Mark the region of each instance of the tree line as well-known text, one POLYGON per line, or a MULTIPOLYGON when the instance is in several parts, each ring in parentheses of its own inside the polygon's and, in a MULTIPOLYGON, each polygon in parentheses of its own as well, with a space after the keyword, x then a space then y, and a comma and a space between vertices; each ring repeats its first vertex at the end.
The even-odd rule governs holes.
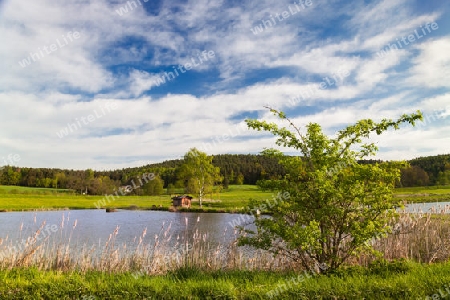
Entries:
MULTIPOLYGON (((134 180, 145 173, 156 173, 155 179, 138 189, 133 189, 130 194, 141 195, 170 193, 177 189, 186 187, 185 174, 182 170, 184 159, 175 159, 139 167, 121 169, 105 171, 63 169, 47 168, 34 168, 6 166, 0 171, 0 184, 27 187, 70 189, 77 193, 95 195, 109 194, 120 187, 132 185, 134 180)), ((221 184, 223 188, 227 188, 229 184, 256 184, 258 181, 281 178, 286 175, 285 168, 274 158, 262 155, 246 154, 220 154, 212 157, 212 165, 219 168, 222 180, 221 184)), ((397 183, 397 187, 404 187, 438 185, 450 185, 450 154, 433 156, 421 157, 408 161, 410 166, 402 169, 400 179, 397 183)), ((359 164, 372 164, 382 161, 376 160, 359 160, 359 164)))

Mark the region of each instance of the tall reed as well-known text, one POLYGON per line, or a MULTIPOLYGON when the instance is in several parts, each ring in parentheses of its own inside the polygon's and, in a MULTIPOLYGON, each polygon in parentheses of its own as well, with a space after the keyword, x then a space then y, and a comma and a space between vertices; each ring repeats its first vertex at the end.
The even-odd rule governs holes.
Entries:
MULTIPOLYGON (((77 220, 71 222, 69 213, 66 217, 63 213, 60 226, 55 232, 42 238, 43 231, 48 229, 46 222, 42 222, 29 236, 25 235, 22 224, 19 229, 18 237, 22 242, 21 247, 17 247, 17 242, 8 237, 0 241, 0 268, 5 269, 34 266, 43 270, 77 270, 82 271, 95 270, 107 272, 132 272, 138 275, 163 274, 170 271, 185 267, 199 268, 205 270, 276 270, 285 271, 302 269, 282 254, 275 257, 267 252, 238 246, 236 242, 237 232, 234 232, 234 241, 229 241, 226 227, 223 233, 223 240, 212 245, 208 232, 200 232, 198 225, 202 220, 197 219, 192 231, 188 231, 188 218, 185 219, 185 229, 183 233, 175 235, 172 230, 172 224, 163 224, 157 234, 151 238, 151 242, 145 242, 147 234, 146 228, 129 244, 117 244, 117 237, 120 232, 120 226, 116 227, 104 244, 94 245, 86 245, 72 239, 77 227, 77 220)), ((374 248, 382 253, 383 257, 388 260, 405 259, 426 263, 445 261, 450 260, 450 207, 446 206, 426 213, 419 211, 413 213, 401 212, 398 218, 391 220, 393 232, 387 236, 372 241, 374 248)), ((352 259, 351 264, 367 265, 378 257, 374 255, 365 255, 352 259)))
MULTIPOLYGON (((109 272, 122 272, 127 271, 139 274, 161 274, 184 267, 193 267, 208 270, 235 269, 250 270, 283 270, 292 269, 291 265, 287 260, 280 257, 276 258, 264 251, 238 247, 236 241, 230 242, 226 240, 227 228, 223 231, 223 241, 216 244, 211 244, 208 232, 201 232, 197 225, 202 221, 198 218, 192 232, 188 231, 188 218, 185 219, 185 229, 183 234, 174 235, 171 224, 163 224, 160 230, 148 244, 144 242, 147 232, 146 227, 134 240, 131 245, 117 244, 116 239, 121 227, 117 226, 103 245, 80 245, 78 241, 72 241, 72 236, 77 226, 77 220, 70 224, 70 217, 63 215, 58 231, 43 239, 37 240, 45 225, 45 220, 33 233, 24 247, 15 247, 11 239, 0 240, 0 268, 29 267, 34 266, 43 270, 78 270, 82 271, 95 270, 109 272)), ((23 236, 22 227, 20 227, 19 237, 23 236)), ((238 234, 234 232, 236 240, 238 234)))
MULTIPOLYGON (((435 209, 425 212, 418 210, 411 212, 401 211, 398 217, 391 220, 390 225, 392 229, 392 233, 385 237, 372 240, 374 249, 382 253, 383 259, 392 260, 404 259, 424 263, 442 262, 450 260, 450 205, 442 206, 440 205, 435 209)), ((359 264, 365 265, 377 258, 371 255, 362 257, 358 261, 359 264)))

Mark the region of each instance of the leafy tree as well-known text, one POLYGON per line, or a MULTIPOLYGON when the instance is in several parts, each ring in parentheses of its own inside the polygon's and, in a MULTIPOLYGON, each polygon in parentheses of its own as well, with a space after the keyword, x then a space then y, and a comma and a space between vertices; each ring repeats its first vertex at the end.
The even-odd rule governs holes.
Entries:
POLYGON ((170 183, 169 185, 168 183, 167 190, 167 194, 171 195, 175 193, 175 188, 174 184, 170 183))
POLYGON ((429 177, 427 173, 421 168, 418 166, 411 166, 401 170, 401 174, 400 185, 403 187, 421 186, 425 186, 429 184, 429 177))
POLYGON ((376 144, 362 141, 373 133, 380 134, 391 128, 398 129, 401 123, 409 123, 414 126, 416 120, 422 120, 421 112, 409 115, 404 115, 395 121, 384 119, 378 123, 368 119, 362 120, 338 132, 335 138, 331 138, 324 134, 318 123, 308 123, 304 133, 282 112, 269 108, 272 113, 282 120, 287 122, 293 130, 260 120, 245 120, 251 129, 267 131, 278 137, 276 142, 278 146, 287 147, 299 151, 301 156, 287 156, 275 149, 266 149, 263 153, 272 157, 277 157, 286 170, 285 178, 264 180, 258 182, 262 188, 281 192, 290 196, 286 200, 275 201, 268 210, 273 214, 270 218, 255 218, 256 230, 242 230, 244 234, 239 239, 239 245, 248 245, 267 250, 275 254, 284 254, 307 269, 325 272, 338 268, 351 257, 371 250, 368 241, 391 232, 387 221, 396 214, 396 208, 401 207, 401 199, 393 196, 393 188, 400 175, 400 169, 405 163, 387 163, 359 164, 358 161, 377 152, 376 144), (327 268, 317 269, 325 264, 327 268))
POLYGON ((145 195, 160 195, 164 193, 164 187, 163 189, 164 184, 163 180, 158 176, 155 176, 153 179, 144 184, 142 188, 144 196, 145 195))
POLYGON ((95 174, 93 170, 91 169, 87 169, 85 172, 86 180, 88 181, 94 179, 95 174))
POLYGON ((13 167, 9 166, 5 166, 2 170, 2 177, 1 179, 3 184, 8 185, 18 185, 21 179, 21 175, 20 170, 14 169, 13 167))
MULTIPOLYGON (((185 193, 192 194, 197 194, 199 190, 200 185, 197 179, 193 177, 191 177, 185 180, 184 189, 185 193)), ((203 195, 210 191, 209 187, 206 187, 203 195)))
POLYGON ((220 174, 220 169, 212 164, 213 157, 209 156, 205 153, 200 151, 195 148, 192 148, 185 154, 183 163, 179 170, 179 176, 184 179, 184 180, 191 193, 198 195, 200 207, 202 207, 202 201, 205 194, 210 191, 213 185, 223 180, 220 174))
POLYGON ((447 163, 446 162, 444 171, 438 173, 437 182, 438 185, 449 185, 450 183, 450 163, 447 163))
POLYGON ((229 181, 228 177, 225 177, 223 183, 223 189, 228 189, 229 187, 229 181))
POLYGON ((422 157, 416 158, 410 161, 411 166, 418 166, 422 168, 427 173, 429 177, 430 183, 432 185, 438 184, 439 172, 445 172, 446 168, 446 164, 450 164, 450 154, 443 154, 445 155, 430 156, 426 157, 422 157))
POLYGON ((64 172, 59 172, 55 174, 54 177, 52 184, 52 187, 55 188, 65 188, 66 178, 64 172))
POLYGON ((244 175, 241 173, 239 173, 235 180, 235 184, 240 185, 244 184, 244 175))
POLYGON ((31 168, 27 175, 25 179, 24 177, 25 181, 24 184, 25 186, 34 187, 36 186, 36 171, 32 169, 31 168))

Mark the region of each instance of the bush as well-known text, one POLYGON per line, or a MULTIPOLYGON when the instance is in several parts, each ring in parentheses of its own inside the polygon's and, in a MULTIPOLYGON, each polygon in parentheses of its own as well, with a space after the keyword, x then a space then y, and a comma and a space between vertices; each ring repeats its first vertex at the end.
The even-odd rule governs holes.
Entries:
POLYGON ((361 120, 337 132, 333 139, 324 133, 320 125, 316 123, 307 124, 304 130, 294 125, 283 112, 270 108, 270 112, 288 124, 291 128, 281 127, 276 123, 258 120, 246 120, 248 127, 258 131, 268 131, 277 137, 276 145, 296 151, 297 155, 287 155, 277 149, 267 149, 262 152, 269 157, 277 158, 286 171, 286 176, 274 179, 261 180, 257 183, 261 189, 278 192, 278 196, 266 205, 253 201, 250 207, 271 213, 271 218, 254 218, 255 230, 239 227, 242 234, 239 238, 239 246, 247 245, 267 250, 275 254, 283 253, 308 270, 314 270, 316 265, 328 267, 321 269, 321 273, 326 273, 345 265, 351 257, 373 252, 372 246, 367 244, 371 239, 391 233, 391 228, 385 224, 397 214, 396 208, 402 206, 402 199, 392 196, 395 183, 400 177, 400 168, 407 166, 405 162, 391 162, 360 165, 359 161, 376 154, 378 148, 375 143, 366 142, 368 137, 375 133, 379 135, 390 128, 397 129, 404 123, 413 124, 423 118, 421 113, 402 116, 397 120, 384 119, 377 123, 370 119, 361 120))
POLYGON ((369 264, 368 269, 369 274, 380 275, 384 277, 391 276, 389 275, 396 274, 406 274, 409 270, 410 272, 411 267, 407 261, 403 259, 392 261, 390 262, 384 259, 380 259, 374 261, 369 264))

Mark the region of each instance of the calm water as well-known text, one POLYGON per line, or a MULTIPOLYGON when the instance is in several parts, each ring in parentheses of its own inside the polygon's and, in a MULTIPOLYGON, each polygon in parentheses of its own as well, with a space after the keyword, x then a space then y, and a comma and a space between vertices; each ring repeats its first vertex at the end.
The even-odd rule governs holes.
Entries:
POLYGON ((438 212, 445 211, 445 213, 450 213, 450 202, 434 202, 430 203, 422 203, 410 204, 406 206, 405 211, 410 212, 421 212, 425 213, 430 212, 438 212))
POLYGON ((22 240, 32 236, 44 221, 46 226, 39 235, 42 239, 47 238, 66 242, 71 236, 71 244, 77 246, 103 246, 113 232, 118 228, 115 244, 120 245, 126 244, 131 250, 138 242, 143 230, 148 229, 143 243, 153 245, 157 234, 160 240, 164 238, 164 232, 168 232, 166 238, 172 236, 170 244, 175 244, 177 237, 182 238, 186 235, 190 239, 195 231, 205 236, 211 245, 223 244, 227 245, 236 239, 233 227, 228 223, 242 216, 237 214, 213 213, 175 213, 156 211, 138 211, 120 210, 114 213, 107 213, 103 210, 46 211, 40 212, 16 212, 0 213, 0 238, 14 244, 21 243, 22 240))
MULTIPOLYGON (((221 213, 175 213, 156 211, 138 211, 120 210, 114 213, 107 213, 103 210, 94 210, 48 211, 36 212, 16 212, 0 213, 0 238, 11 246, 23 244, 26 239, 33 236, 45 220, 45 225, 38 237, 43 240, 47 237, 51 240, 67 243, 70 236, 70 242, 73 247, 94 246, 98 249, 102 248, 113 232, 118 228, 118 232, 115 242, 117 246, 126 244, 128 249, 132 249, 136 246, 143 231, 148 230, 142 243, 154 245, 156 236, 161 240, 170 238, 169 246, 176 244, 177 238, 187 237, 189 241, 197 230, 212 246, 219 244, 228 245, 236 239, 235 233, 232 224, 237 221, 247 220, 248 216, 242 217, 242 215, 221 213)), ((443 202, 439 203, 431 203, 411 204, 406 207, 407 212, 429 212, 435 210, 439 211, 446 208, 450 210, 450 202, 443 202)))

